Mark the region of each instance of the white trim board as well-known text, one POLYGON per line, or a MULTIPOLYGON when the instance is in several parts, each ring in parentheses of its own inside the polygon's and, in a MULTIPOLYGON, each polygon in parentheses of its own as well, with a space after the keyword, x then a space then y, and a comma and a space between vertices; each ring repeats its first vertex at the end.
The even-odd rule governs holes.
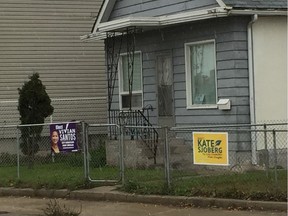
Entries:
POLYGON ((128 17, 107 22, 100 23, 96 23, 95 27, 93 33, 85 35, 80 37, 81 40, 98 39, 103 39, 103 33, 111 31, 120 31, 125 28, 132 26, 145 27, 158 27, 165 26, 182 23, 190 22, 198 20, 208 19, 211 18, 224 17, 229 15, 229 10, 225 9, 227 8, 220 7, 213 8, 204 10, 184 12, 171 15, 167 15, 156 17, 128 17))
POLYGON ((93 33, 88 34, 80 37, 81 40, 101 40, 106 38, 106 32, 112 31, 116 31, 120 32, 124 29, 131 26, 152 28, 159 27, 168 26, 170 25, 184 23, 208 19, 222 17, 226 17, 232 15, 252 15, 256 14, 266 16, 287 16, 287 11, 281 10, 235 10, 230 7, 224 7, 217 7, 209 9, 195 11, 191 11, 174 14, 170 15, 166 15, 157 17, 128 17, 106 22, 99 23, 103 16, 104 15, 100 13, 104 10, 101 10, 95 26, 94 25, 93 33))

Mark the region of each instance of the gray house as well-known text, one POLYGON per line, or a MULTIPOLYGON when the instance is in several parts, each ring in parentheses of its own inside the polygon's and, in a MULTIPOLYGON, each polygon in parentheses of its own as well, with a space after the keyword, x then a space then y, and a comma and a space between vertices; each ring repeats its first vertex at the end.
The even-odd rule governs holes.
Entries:
MULTIPOLYGON (((260 0, 256 1, 246 0, 171 0, 138 0, 134 1, 124 0, 104 0, 93 28, 93 32, 82 37, 83 40, 105 40, 105 45, 108 80, 109 122, 113 123, 117 122, 117 110, 124 115, 130 113, 133 118, 144 118, 143 125, 187 126, 209 124, 246 124, 278 120, 287 121, 287 0, 260 0)), ((140 121, 129 118, 132 124, 140 121)))
MULTIPOLYGON (((90 31, 102 3, 102 0, 76 0, 70 1, 62 0, 58 1, 36 0, 28 0, 14 1, 0 0, 0 125, 14 125, 19 123, 19 115, 17 109, 18 93, 17 88, 20 88, 33 72, 38 72, 42 81, 46 88, 55 109, 53 116, 46 121, 58 122, 62 121, 79 120, 96 123, 101 123, 106 122, 107 99, 106 90, 106 83, 104 52, 104 45, 103 41, 99 41, 92 44, 83 43, 78 37, 90 31)), ((1 128, 1 134, 8 134, 3 130, 5 129, 1 128)))
POLYGON ((151 1, 105 0, 100 11, 91 34, 86 35, 81 39, 105 39, 107 60, 106 60, 109 82, 109 95, 110 109, 135 109, 152 108, 150 115, 150 120, 153 124, 175 126, 182 126, 194 124, 219 123, 226 123, 231 124, 259 122, 269 120, 287 120, 287 0, 267 1, 207 0, 209 1, 191 0, 171 1, 161 0, 151 1), (278 104, 277 111, 271 116, 271 111, 276 111, 274 104, 278 104), (266 98, 273 98, 273 102, 266 98))

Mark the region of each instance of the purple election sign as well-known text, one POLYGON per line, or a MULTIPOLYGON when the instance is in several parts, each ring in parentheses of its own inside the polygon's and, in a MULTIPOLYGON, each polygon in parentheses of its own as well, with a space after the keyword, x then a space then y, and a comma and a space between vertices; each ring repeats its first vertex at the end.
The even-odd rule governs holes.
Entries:
POLYGON ((67 123, 51 124, 50 127, 51 149, 53 153, 78 151, 76 123, 71 122, 73 123, 67 123))

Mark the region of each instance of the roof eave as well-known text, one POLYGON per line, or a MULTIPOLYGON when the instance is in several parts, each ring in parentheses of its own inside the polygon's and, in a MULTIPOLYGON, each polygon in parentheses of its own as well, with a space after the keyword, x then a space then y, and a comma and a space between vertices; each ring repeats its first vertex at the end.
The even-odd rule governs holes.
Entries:
POLYGON ((111 31, 121 31, 125 28, 134 26, 139 27, 159 27, 183 23, 212 18, 228 16, 230 8, 216 7, 217 8, 206 9, 208 10, 195 11, 185 12, 177 14, 172 15, 168 15, 156 17, 128 17, 98 24, 98 28, 96 32, 86 35, 79 37, 83 40, 90 40, 93 38, 97 39, 102 38, 98 36, 103 34, 103 33, 111 31))
POLYGON ((183 23, 220 17, 225 17, 231 15, 254 15, 254 14, 266 16, 287 16, 287 10, 275 10, 243 9, 236 9, 229 7, 216 7, 211 9, 196 11, 192 11, 175 14, 156 17, 128 17, 98 24, 98 28, 97 31, 80 37, 81 40, 102 40, 106 38, 106 32, 114 31, 115 32, 122 32, 125 28, 134 26, 135 27, 160 27, 183 23))
POLYGON ((111 21, 104 23, 99 24, 98 29, 99 32, 120 31, 124 31, 122 30, 124 29, 131 26, 144 27, 148 27, 159 26, 161 25, 159 17, 129 17, 127 18, 120 19, 112 21, 111 21))

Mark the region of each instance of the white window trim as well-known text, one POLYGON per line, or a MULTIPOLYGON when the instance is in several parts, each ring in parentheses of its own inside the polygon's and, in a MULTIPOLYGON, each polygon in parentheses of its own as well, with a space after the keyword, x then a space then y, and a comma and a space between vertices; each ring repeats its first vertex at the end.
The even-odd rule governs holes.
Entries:
MULTIPOLYGON (((122 70, 122 56, 124 56, 128 54, 129 53, 121 53, 120 56, 118 64, 118 71, 119 95, 119 109, 122 110, 126 110, 129 108, 123 108, 122 105, 122 96, 125 95, 129 95, 129 92, 127 91, 123 91, 122 84, 123 71, 122 70)), ((142 65, 142 52, 140 51, 135 51, 134 54, 140 54, 140 73, 142 89, 141 91, 132 91, 132 94, 142 94, 142 100, 141 107, 132 107, 133 110, 142 109, 143 107, 143 82, 142 65)))
POLYGON ((216 58, 216 46, 214 38, 213 40, 206 40, 194 42, 185 43, 184 45, 185 49, 185 68, 186 88, 186 109, 217 109, 217 100, 218 96, 217 91, 218 87, 217 86, 217 77, 216 58), (190 46, 192 45, 199 44, 210 43, 213 42, 214 46, 214 55, 215 63, 214 61, 215 67, 215 78, 216 98, 216 103, 214 104, 201 104, 193 105, 192 102, 192 92, 191 77, 192 73, 191 68, 191 60, 190 62, 191 57, 190 46))

